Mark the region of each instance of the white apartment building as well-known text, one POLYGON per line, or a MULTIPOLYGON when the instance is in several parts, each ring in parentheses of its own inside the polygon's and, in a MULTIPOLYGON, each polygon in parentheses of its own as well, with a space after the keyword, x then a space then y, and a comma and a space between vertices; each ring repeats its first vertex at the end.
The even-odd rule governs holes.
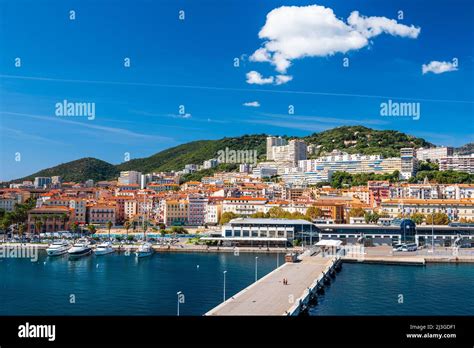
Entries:
POLYGON ((439 168, 441 170, 451 170, 455 171, 466 172, 470 174, 474 174, 474 153, 469 156, 452 156, 444 157, 440 159, 439 168))
POLYGON ((434 148, 420 148, 416 150, 416 158, 421 161, 423 161, 440 162, 441 158, 451 156, 453 156, 453 148, 451 147, 436 147, 434 148))
POLYGON ((36 188, 42 188, 51 184, 52 181, 50 177, 35 177, 34 182, 35 189, 36 188))
POLYGON ((442 192, 443 198, 450 199, 473 199, 474 197, 474 185, 462 184, 459 184, 455 185, 443 186, 442 192))
POLYGON ((222 209, 222 205, 221 203, 213 202, 209 202, 206 206, 204 222, 207 224, 213 225, 217 225, 219 221, 221 215, 222 209))
POLYGON ((286 145, 286 140, 280 137, 267 137, 266 142, 266 148, 267 160, 270 161, 274 160, 273 149, 273 147, 278 147, 286 145))
POLYGON ((223 213, 228 212, 232 212, 236 214, 243 215, 250 215, 259 212, 264 212, 267 200, 266 198, 252 197, 242 196, 244 197, 231 197, 223 199, 222 211, 223 213))
POLYGON ((400 173, 402 178, 406 180, 410 179, 415 173, 416 171, 416 163, 415 150, 412 148, 402 148, 401 150, 400 148, 401 168, 400 173))
POLYGON ((16 203, 21 203, 22 201, 22 195, 6 194, 0 197, 0 209, 2 209, 7 212, 13 211, 16 203))
POLYGON ((258 166, 252 170, 252 174, 254 177, 261 178, 268 178, 274 176, 278 174, 278 170, 275 168, 258 166))
POLYGON ((141 178, 141 172, 133 171, 121 171, 118 179, 118 183, 124 185, 132 185, 130 184, 136 185, 140 184, 141 178))
POLYGON ((307 148, 305 142, 301 140, 295 139, 289 141, 288 144, 283 138, 267 137, 267 160, 272 160, 276 162, 288 162, 294 165, 297 165, 298 161, 307 159, 307 148))
POLYGON ((381 209, 390 215, 390 217, 395 218, 400 214, 406 215, 410 215, 414 213, 421 213, 427 215, 440 212, 447 214, 450 219, 455 221, 463 218, 470 219, 474 219, 474 199, 462 199, 457 200, 449 199, 430 199, 426 200, 420 199, 390 199, 382 201, 381 205, 381 209))
POLYGON ((442 194, 440 185, 420 184, 412 184, 406 185, 396 186, 390 187, 390 198, 396 199, 397 198, 402 198, 425 199, 442 199, 442 194))

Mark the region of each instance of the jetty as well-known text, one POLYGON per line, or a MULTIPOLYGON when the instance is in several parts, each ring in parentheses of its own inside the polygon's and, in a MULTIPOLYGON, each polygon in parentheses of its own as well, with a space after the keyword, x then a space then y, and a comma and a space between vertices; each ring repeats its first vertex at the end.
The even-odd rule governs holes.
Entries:
POLYGON ((300 257, 298 262, 287 262, 230 298, 205 314, 205 316, 217 316, 273 315, 284 315, 295 316, 306 310, 310 302, 316 298, 316 293, 322 291, 323 287, 331 282, 331 278, 335 276, 335 272, 340 269, 342 261, 339 256, 324 257, 320 254, 312 255, 307 254, 300 257), (283 279, 287 279, 287 284, 284 284, 283 279))

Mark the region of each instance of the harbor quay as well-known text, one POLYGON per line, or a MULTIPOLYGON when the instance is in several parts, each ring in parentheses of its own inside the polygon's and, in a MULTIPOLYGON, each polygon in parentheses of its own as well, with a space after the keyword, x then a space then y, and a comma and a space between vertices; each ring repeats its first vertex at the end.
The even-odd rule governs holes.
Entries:
POLYGON ((297 262, 288 262, 241 291, 205 314, 205 316, 264 315, 288 315, 293 316, 301 314, 315 297, 316 293, 324 288, 324 284, 330 282, 329 278, 334 275, 335 270, 340 264, 340 258, 336 256, 332 257, 324 257, 319 254, 315 256, 308 255, 304 256, 297 262))

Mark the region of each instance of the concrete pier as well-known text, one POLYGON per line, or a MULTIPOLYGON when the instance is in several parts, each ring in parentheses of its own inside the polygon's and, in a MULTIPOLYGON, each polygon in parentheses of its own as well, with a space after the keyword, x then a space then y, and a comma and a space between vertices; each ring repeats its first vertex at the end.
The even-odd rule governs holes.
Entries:
POLYGON ((341 262, 339 257, 323 257, 318 256, 308 256, 302 257, 301 261, 296 263, 286 263, 281 266, 241 291, 205 314, 206 316, 217 315, 297 315, 303 310, 319 288, 324 286, 324 280, 328 281, 332 272, 339 262, 341 262), (288 285, 282 284, 285 277, 288 281, 288 285))

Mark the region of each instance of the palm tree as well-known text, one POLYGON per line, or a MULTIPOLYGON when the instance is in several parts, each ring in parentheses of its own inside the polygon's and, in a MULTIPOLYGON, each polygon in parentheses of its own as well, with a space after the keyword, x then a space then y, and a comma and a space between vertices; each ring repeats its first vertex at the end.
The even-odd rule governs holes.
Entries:
POLYGON ((88 231, 89 229, 90 234, 94 234, 96 230, 96 227, 94 225, 90 224, 87 226, 88 231))
POLYGON ((131 226, 131 223, 128 221, 126 221, 124 225, 124 226, 126 230, 126 235, 128 239, 128 232, 131 226))
POLYGON ((37 231, 39 240, 39 242, 41 242, 41 238, 40 234, 43 226, 43 224, 42 220, 37 220, 35 223, 35 227, 37 231))
POLYGON ((108 236, 110 242, 110 231, 113 225, 114 224, 110 221, 108 221, 106 225, 108 230, 108 236))
POLYGON ((22 237, 25 230, 25 225, 22 223, 21 222, 18 226, 18 231, 20 239, 21 241, 22 239, 22 237))

